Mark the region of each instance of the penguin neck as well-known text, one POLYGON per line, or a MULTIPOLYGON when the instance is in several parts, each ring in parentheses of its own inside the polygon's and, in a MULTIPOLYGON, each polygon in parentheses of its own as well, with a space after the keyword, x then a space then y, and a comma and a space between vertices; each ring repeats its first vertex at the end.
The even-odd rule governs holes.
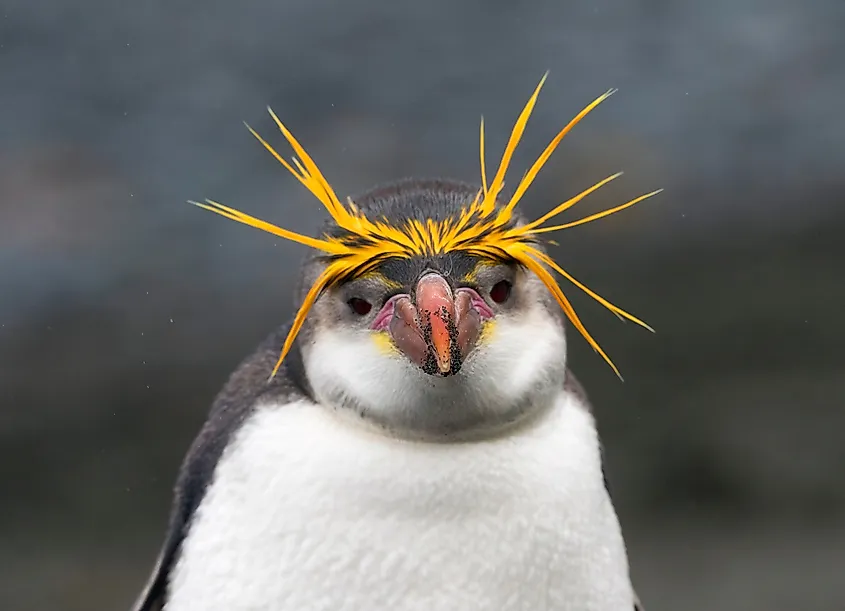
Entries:
MULTIPOLYGON (((342 425, 359 429, 366 434, 384 438, 423 443, 473 443, 521 434, 539 423, 558 402, 561 388, 541 389, 537 393, 524 397, 507 412, 493 416, 473 411, 465 402, 456 409, 466 410, 471 416, 465 420, 423 421, 410 426, 405 422, 397 423, 396 419, 379 411, 370 411, 348 402, 327 405, 315 404, 315 408, 324 410, 330 417, 339 420, 342 425)), ((430 397, 431 410, 454 408, 454 401, 438 401, 436 397, 430 397)))

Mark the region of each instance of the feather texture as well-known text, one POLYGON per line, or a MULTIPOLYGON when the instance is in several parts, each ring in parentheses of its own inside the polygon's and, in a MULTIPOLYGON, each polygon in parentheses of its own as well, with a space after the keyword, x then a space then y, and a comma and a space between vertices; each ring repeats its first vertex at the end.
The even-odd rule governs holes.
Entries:
POLYGON ((538 235, 577 226, 616 213, 657 194, 660 190, 642 195, 623 204, 572 222, 550 226, 543 226, 599 188, 621 176, 621 172, 608 177, 558 205, 536 220, 522 225, 517 222, 515 208, 565 135, 590 112, 616 91, 610 90, 598 97, 573 118, 552 140, 519 182, 511 197, 505 203, 500 200, 510 162, 523 134, 545 80, 544 76, 520 114, 513 128, 496 172, 488 185, 484 146, 484 123, 482 117, 480 138, 481 187, 473 200, 456 216, 442 220, 407 219, 403 224, 392 224, 384 218, 370 218, 349 199, 343 204, 313 160, 272 110, 267 109, 295 153, 291 163, 284 159, 271 145, 249 126, 251 132, 271 154, 321 202, 341 232, 316 238, 287 230, 210 200, 191 203, 230 219, 320 251, 326 256, 328 264, 311 288, 297 313, 271 377, 275 374, 288 353, 311 307, 326 288, 365 273, 389 258, 407 258, 460 251, 479 257, 500 261, 515 261, 533 272, 543 281, 573 325, 619 376, 618 369, 581 322, 550 270, 558 273, 615 314, 650 330, 647 324, 604 299, 572 277, 539 248, 538 235))

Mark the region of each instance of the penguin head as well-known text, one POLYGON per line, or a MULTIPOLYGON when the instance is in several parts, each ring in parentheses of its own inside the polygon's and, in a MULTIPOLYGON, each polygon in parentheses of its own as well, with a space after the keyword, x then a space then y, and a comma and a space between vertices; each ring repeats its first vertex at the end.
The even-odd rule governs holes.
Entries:
MULTIPOLYGON (((509 424, 560 386, 566 366, 564 328, 559 306, 538 276, 513 260, 489 258, 463 252, 445 253, 387 259, 364 274, 330 286, 316 300, 299 335, 306 372, 312 390, 321 403, 352 410, 360 416, 396 430, 420 434, 445 434, 509 424)), ((438 181, 405 181, 356 197, 364 214, 384 218, 394 225, 421 218, 439 221, 457 217, 479 191, 467 185, 438 181)), ((329 264, 322 256, 309 261, 303 269, 301 300, 329 264)), ((329 236, 341 232, 337 227, 328 229, 329 236)))
POLYGON ((497 169, 488 182, 482 121, 480 136, 481 186, 435 181, 404 181, 342 202, 310 156, 273 112, 269 112, 296 155, 291 164, 250 127, 262 145, 324 205, 332 220, 317 238, 296 233, 209 200, 197 206, 319 251, 304 267, 298 310, 273 372, 274 376, 296 340, 301 345, 306 375, 319 403, 352 412, 383 425, 414 434, 453 434, 511 423, 562 385, 566 364, 566 350, 561 313, 619 375, 618 369, 583 325, 553 274, 561 275, 611 311, 649 329, 645 323, 602 298, 575 279, 549 256, 542 245, 546 234, 593 221, 629 207, 659 192, 647 193, 608 210, 562 224, 548 224, 592 192, 621 175, 614 174, 556 206, 536 220, 527 221, 516 207, 565 134, 613 92, 598 97, 559 131, 507 198, 503 196, 505 175, 544 82, 545 76, 519 115, 497 169))

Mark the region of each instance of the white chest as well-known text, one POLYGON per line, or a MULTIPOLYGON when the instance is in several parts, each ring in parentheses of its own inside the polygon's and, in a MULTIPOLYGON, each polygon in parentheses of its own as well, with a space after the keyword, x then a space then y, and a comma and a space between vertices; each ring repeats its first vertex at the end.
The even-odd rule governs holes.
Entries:
POLYGON ((245 424, 222 459, 190 531, 172 578, 168 611, 336 611, 349 610, 432 611, 544 611, 630 611, 634 607, 626 556, 618 522, 602 483, 598 444, 591 416, 563 394, 550 414, 533 426, 504 439, 464 444, 427 444, 390 439, 359 429, 312 405, 266 406, 245 424))

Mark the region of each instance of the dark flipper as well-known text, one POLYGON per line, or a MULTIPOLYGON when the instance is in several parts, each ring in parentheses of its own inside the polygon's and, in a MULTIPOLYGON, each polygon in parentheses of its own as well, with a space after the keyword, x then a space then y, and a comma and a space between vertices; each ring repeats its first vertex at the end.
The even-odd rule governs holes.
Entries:
POLYGON ((132 611, 161 611, 165 603, 170 573, 178 557, 180 547, 190 525, 192 517, 200 503, 211 480, 218 461, 230 439, 252 411, 257 399, 269 396, 291 400, 311 395, 304 381, 301 356, 295 347, 272 382, 267 381, 278 356, 289 326, 287 325, 278 329, 260 345, 257 350, 240 364, 215 399, 207 419, 184 459, 175 487, 174 500, 166 536, 152 573, 143 591, 135 603, 132 611))

